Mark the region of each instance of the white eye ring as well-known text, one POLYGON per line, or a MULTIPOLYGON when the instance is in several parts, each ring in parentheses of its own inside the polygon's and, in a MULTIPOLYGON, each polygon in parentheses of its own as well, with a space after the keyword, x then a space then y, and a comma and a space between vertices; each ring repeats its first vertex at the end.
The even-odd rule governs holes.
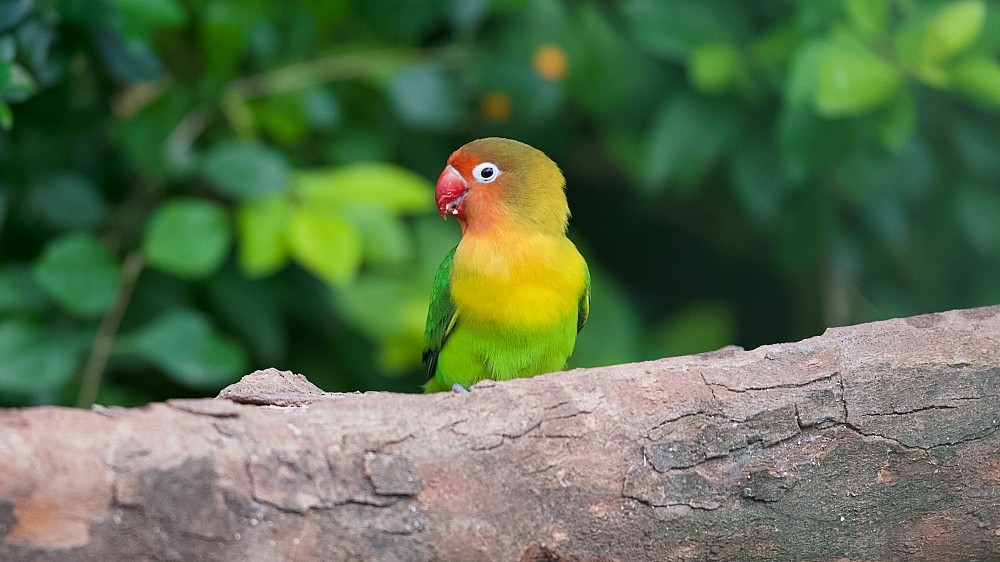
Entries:
POLYGON ((501 171, 496 164, 489 162, 479 163, 473 170, 472 174, 475 180, 480 183, 491 183, 500 175, 501 171))

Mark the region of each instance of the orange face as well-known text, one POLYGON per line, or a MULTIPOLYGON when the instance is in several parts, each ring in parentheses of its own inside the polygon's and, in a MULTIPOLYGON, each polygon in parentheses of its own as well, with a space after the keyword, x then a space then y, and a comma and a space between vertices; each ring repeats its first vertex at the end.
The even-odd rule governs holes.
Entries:
POLYGON ((493 231, 516 226, 526 229, 549 231, 560 233, 564 232, 569 213, 564 190, 565 181, 557 166, 540 151, 520 142, 501 138, 487 138, 473 141, 458 149, 450 156, 446 167, 438 178, 435 195, 438 209, 443 217, 453 216, 458 219, 464 233, 493 231))
POLYGON ((500 210, 502 201, 507 197, 507 191, 504 171, 499 163, 490 161, 467 150, 463 147, 452 154, 436 185, 436 200, 439 211, 443 217, 453 216, 463 223, 470 220, 483 221, 500 210))

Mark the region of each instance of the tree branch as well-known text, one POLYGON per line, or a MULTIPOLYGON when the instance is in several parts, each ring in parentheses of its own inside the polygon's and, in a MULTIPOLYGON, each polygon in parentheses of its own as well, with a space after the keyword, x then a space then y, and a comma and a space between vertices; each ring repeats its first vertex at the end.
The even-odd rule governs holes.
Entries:
POLYGON ((248 376, 213 400, 176 400, 139 409, 38 408, 0 412, 0 559, 380 560, 989 560, 1000 556, 1000 306, 830 329, 824 335, 799 342, 562 373, 504 383, 482 382, 466 395, 326 394, 299 376, 267 369, 248 376))

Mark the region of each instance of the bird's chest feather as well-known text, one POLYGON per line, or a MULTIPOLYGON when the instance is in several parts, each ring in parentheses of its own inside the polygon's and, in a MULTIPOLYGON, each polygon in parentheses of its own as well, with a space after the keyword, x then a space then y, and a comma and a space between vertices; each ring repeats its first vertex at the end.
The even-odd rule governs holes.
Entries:
POLYGON ((577 309, 585 278, 583 260, 573 244, 567 238, 541 235, 486 239, 466 236, 458 246, 452 271, 451 284, 452 296, 461 322, 466 325, 475 324, 494 329, 545 329, 569 321, 575 322, 577 309))

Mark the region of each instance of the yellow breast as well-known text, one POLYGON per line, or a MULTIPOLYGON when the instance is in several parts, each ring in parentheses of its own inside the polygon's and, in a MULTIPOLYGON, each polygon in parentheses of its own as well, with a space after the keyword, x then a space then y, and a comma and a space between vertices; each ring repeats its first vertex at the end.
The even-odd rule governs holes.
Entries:
POLYGON ((566 237, 541 234, 508 233, 502 236, 487 237, 465 236, 457 248, 452 270, 451 285, 452 297, 461 319, 501 327, 505 325, 523 328, 547 328, 571 318, 575 320, 579 302, 585 283, 584 260, 575 247, 566 237))

